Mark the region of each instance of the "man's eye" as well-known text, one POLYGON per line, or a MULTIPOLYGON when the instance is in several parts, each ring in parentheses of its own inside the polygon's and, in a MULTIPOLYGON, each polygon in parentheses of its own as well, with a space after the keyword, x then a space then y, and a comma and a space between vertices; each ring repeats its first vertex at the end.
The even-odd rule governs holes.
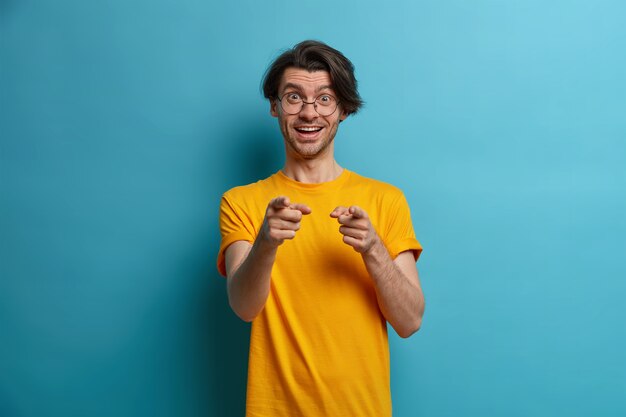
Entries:
POLYGON ((301 97, 296 93, 288 93, 286 96, 287 100, 293 102, 300 101, 301 99, 301 97))
POLYGON ((333 97, 328 95, 323 95, 321 96, 316 100, 322 104, 327 104, 332 103, 333 99, 333 97))

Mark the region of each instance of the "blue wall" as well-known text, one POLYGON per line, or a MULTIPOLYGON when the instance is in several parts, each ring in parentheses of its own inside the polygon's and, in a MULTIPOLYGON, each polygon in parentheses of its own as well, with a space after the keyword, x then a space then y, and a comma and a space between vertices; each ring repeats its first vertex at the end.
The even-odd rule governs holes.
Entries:
POLYGON ((223 190, 267 176, 279 168, 283 162, 281 136, 258 87, 265 67, 282 49, 308 37, 323 40, 343 51, 355 64, 366 109, 341 125, 337 140, 337 159, 348 168, 401 186, 410 202, 416 233, 426 249, 418 264, 427 301, 423 330, 407 341, 391 336, 394 416, 626 416, 626 219, 626 3, 619 1, 404 1, 384 6, 374 1, 262 2, 152 1, 1 0, 0 7, 0 416, 237 416, 243 414, 249 328, 228 309, 224 282, 213 266, 218 246, 217 207, 223 190))

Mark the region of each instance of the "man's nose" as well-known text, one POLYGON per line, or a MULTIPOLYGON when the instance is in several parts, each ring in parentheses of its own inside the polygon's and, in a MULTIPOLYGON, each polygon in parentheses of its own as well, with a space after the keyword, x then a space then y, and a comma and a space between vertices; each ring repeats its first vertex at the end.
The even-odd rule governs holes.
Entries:
POLYGON ((318 114, 315 108, 315 102, 311 103, 303 102, 303 105, 299 115, 302 119, 310 120, 315 118, 319 115, 318 114))

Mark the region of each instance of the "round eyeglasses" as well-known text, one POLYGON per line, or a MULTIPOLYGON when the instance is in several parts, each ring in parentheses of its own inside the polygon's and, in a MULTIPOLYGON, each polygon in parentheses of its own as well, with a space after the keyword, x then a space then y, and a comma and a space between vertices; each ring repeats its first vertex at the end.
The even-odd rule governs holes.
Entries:
POLYGON ((328 94, 323 94, 319 96, 312 102, 307 102, 297 93, 292 92, 284 94, 281 98, 278 99, 284 112, 291 115, 297 114, 301 112, 305 104, 313 104, 314 108, 320 116, 329 116, 333 114, 337 108, 338 102, 336 98, 328 94))

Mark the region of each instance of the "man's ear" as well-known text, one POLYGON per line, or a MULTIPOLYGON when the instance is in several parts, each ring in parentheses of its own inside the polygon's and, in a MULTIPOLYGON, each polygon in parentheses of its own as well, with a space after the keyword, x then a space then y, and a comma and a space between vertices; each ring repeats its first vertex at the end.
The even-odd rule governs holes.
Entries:
POLYGON ((342 109, 339 117, 339 121, 340 123, 345 120, 348 116, 349 115, 346 111, 342 109))
POLYGON ((277 106, 277 100, 273 99, 270 99, 270 113, 273 117, 277 117, 279 116, 277 106))

